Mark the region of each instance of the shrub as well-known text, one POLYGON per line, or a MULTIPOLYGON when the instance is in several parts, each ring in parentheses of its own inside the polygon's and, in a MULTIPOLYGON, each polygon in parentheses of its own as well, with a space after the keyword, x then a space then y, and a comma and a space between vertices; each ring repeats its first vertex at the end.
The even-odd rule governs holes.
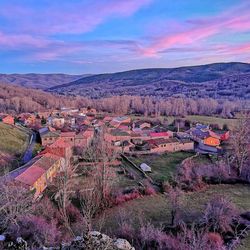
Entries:
POLYGON ((223 245, 224 243, 222 238, 220 234, 211 232, 210 232, 206 234, 205 235, 205 240, 208 247, 208 248, 213 249, 223 249, 223 245))
POLYGON ((232 230, 232 222, 238 218, 238 212, 233 203, 232 203, 225 198, 221 196, 217 196, 212 199, 207 205, 204 212, 203 217, 203 221, 212 231, 217 232, 223 232, 221 233, 233 231, 232 230))
POLYGON ((49 246, 53 246, 59 243, 61 234, 57 227, 57 224, 55 220, 53 220, 49 222, 45 219, 43 217, 32 215, 28 216, 24 216, 19 219, 17 225, 13 224, 8 227, 7 232, 11 234, 12 237, 17 238, 17 237, 21 237, 28 242, 29 246, 33 246, 30 248, 36 247, 49 246))
POLYGON ((136 190, 132 192, 127 194, 122 194, 117 196, 114 201, 114 204, 117 205, 121 204, 130 200, 136 199, 142 196, 140 194, 138 191, 139 190, 136 190))
POLYGON ((155 195, 156 193, 155 189, 153 187, 149 186, 147 186, 144 191, 145 195, 155 195))

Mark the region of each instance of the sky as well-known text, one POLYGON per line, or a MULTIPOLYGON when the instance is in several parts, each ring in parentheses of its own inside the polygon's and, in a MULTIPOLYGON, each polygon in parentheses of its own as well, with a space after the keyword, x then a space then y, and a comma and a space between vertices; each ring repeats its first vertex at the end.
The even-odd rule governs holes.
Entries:
POLYGON ((108 72, 115 72, 143 68, 176 67, 190 65, 196 65, 220 62, 242 61, 250 63, 250 0, 0 0, 0 73, 47 73, 92 74, 108 72))

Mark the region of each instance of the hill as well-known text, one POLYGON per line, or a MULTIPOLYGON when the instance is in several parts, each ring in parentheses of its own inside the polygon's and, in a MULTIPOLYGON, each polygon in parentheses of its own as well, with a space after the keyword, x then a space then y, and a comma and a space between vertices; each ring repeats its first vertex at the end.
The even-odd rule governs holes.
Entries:
POLYGON ((49 91, 64 94, 87 96, 94 98, 106 97, 116 95, 139 95, 143 96, 147 95, 164 97, 175 96, 201 97, 230 98, 237 98, 250 99, 250 64, 244 63, 236 63, 219 63, 206 65, 175 68, 165 68, 143 69, 107 74, 102 74, 85 77, 72 82, 46 89, 49 91))
POLYGON ((40 89, 44 89, 63 84, 71 82, 90 75, 77 75, 57 74, 37 74, 31 73, 29 74, 0 74, 0 82, 6 83, 13 84, 26 87, 40 89))
POLYGON ((16 85, 0 83, 0 113, 14 113, 29 112, 46 111, 50 109, 65 107, 74 107, 78 105, 81 100, 74 98, 65 97, 56 95, 40 90, 29 88, 21 87, 16 85))

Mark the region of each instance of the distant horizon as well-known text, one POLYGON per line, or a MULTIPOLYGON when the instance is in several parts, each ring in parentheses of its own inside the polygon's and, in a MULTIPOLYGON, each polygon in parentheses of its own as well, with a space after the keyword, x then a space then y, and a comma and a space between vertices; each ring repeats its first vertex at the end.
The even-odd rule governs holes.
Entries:
POLYGON ((77 0, 73 1, 61 0, 48 1, 14 0, 0 0, 0 53, 1 57, 0 72, 8 74, 13 73, 45 73, 64 72, 68 74, 91 74, 110 73, 147 68, 173 68, 188 65, 200 65, 223 61, 228 62, 235 61, 250 62, 250 1, 242 0, 217 0, 212 3, 208 0, 191 0, 187 1, 179 0, 174 1, 150 0, 77 0))
POLYGON ((13 75, 17 74, 24 75, 33 74, 50 75, 54 75, 59 74, 76 76, 77 75, 92 75, 111 74, 125 72, 129 71, 149 69, 173 69, 189 67, 194 67, 210 65, 217 64, 228 64, 233 63, 246 64, 250 64, 249 62, 237 61, 230 61, 226 62, 216 62, 200 64, 188 65, 179 66, 175 67, 159 67, 141 68, 135 68, 126 70, 109 72, 91 73, 90 72, 84 73, 76 73, 58 72, 25 72, 21 73, 17 72, 6 73, 4 72, 0 72, 0 74, 13 75))

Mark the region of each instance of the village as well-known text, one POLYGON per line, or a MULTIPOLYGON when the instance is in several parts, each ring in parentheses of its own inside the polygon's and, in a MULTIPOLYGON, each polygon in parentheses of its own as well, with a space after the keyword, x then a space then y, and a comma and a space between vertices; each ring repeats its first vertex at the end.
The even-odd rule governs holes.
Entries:
MULTIPOLYGON (((120 157, 132 156, 157 155, 166 154, 176 152, 192 152, 200 154, 217 156, 223 153, 223 148, 221 144, 229 139, 229 131, 212 131, 209 125, 197 124, 192 124, 188 129, 182 126, 181 122, 177 122, 175 129, 156 120, 149 119, 133 116, 115 116, 111 114, 99 113, 94 109, 89 107, 80 109, 72 108, 63 108, 60 110, 52 110, 47 112, 29 113, 20 114, 16 116, 5 114, 0 115, 1 122, 13 126, 26 127, 32 131, 29 148, 27 151, 32 150, 32 144, 35 139, 40 145, 38 152, 34 155, 30 154, 24 162, 22 166, 15 169, 8 173, 8 177, 15 181, 20 183, 35 191, 35 198, 40 197, 44 190, 57 174, 71 163, 76 164, 81 158, 81 154, 91 143, 98 134, 102 133, 103 139, 117 155, 117 159, 110 164, 118 165, 121 164, 120 157)), ((143 162, 138 167, 141 172, 154 172, 154 170, 150 165, 143 162)))

